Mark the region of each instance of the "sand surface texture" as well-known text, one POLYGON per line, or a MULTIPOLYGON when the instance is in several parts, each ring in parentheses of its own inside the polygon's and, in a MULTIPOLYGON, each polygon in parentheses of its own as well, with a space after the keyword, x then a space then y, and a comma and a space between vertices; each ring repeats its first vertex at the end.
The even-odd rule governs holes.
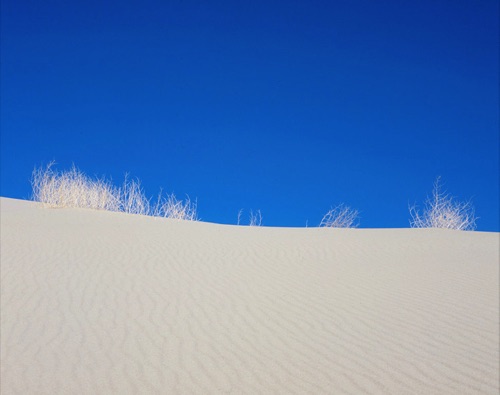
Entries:
POLYGON ((80 209, 43 209, 37 203, 1 198, 1 394, 421 394, 499 394, 499 234, 428 229, 352 229, 243 227, 180 221, 80 209))

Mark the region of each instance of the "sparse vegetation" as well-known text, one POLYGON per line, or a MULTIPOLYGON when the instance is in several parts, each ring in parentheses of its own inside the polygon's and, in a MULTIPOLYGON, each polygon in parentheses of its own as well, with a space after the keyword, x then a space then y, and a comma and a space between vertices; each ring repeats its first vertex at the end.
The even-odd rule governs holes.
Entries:
POLYGON ((50 162, 46 167, 35 168, 32 177, 33 199, 49 207, 62 207, 85 208, 113 211, 152 216, 186 220, 197 220, 196 205, 188 198, 184 201, 178 199, 172 194, 165 197, 160 193, 155 204, 151 204, 150 200, 146 196, 138 180, 130 179, 127 175, 121 187, 114 187, 110 181, 103 179, 93 179, 87 176, 74 166, 68 171, 61 172, 54 170, 54 162, 50 162))
POLYGON ((249 226, 261 226, 263 218, 260 210, 258 210, 254 213, 251 209, 249 219, 250 219, 249 224, 249 226))
MULTIPOLYGON (((54 162, 50 162, 47 166, 34 169, 32 177, 33 200, 37 201, 48 207, 61 207, 84 208, 121 212, 158 217, 194 221, 198 220, 197 213, 197 203, 188 197, 184 200, 178 200, 174 194, 163 196, 160 190, 157 200, 152 203, 143 190, 139 180, 129 178, 127 174, 122 185, 118 188, 104 178, 90 178, 73 165, 68 171, 58 171, 54 169, 54 162)), ((412 228, 443 228, 461 230, 476 230, 476 216, 471 202, 457 202, 441 188, 439 176, 435 182, 431 197, 427 198, 422 213, 416 205, 409 207, 411 217, 410 224, 412 228)), ((358 226, 359 212, 341 203, 327 212, 321 220, 320 227, 343 228, 354 228, 358 226)), ((249 226, 262 226, 263 217, 260 210, 254 211, 250 209, 249 218, 249 226)), ((240 225, 243 209, 238 212, 238 225, 240 225)))
POLYGON ((52 207, 76 207, 115 211, 121 211, 122 202, 120 197, 121 193, 120 189, 114 187, 107 181, 103 179, 99 179, 93 180, 86 176, 74 166, 68 171, 64 172, 58 172, 53 169, 54 162, 50 162, 45 168, 35 168, 32 177, 33 199, 46 205, 52 207))
MULTIPOLYGON (((249 218, 249 222, 248 226, 262 226, 262 222, 263 218, 260 209, 255 212, 252 211, 254 210, 250 210, 249 218)), ((237 225, 241 225, 241 220, 243 212, 243 208, 238 212, 237 221, 237 225)))
POLYGON ((343 204, 341 204, 331 209, 324 215, 319 227, 344 228, 354 228, 358 226, 357 220, 359 216, 359 212, 343 204))
POLYGON ((197 215, 197 201, 192 202, 188 196, 187 196, 185 200, 178 200, 174 194, 170 194, 165 198, 160 198, 154 208, 152 216, 157 216, 174 219, 189 220, 194 221, 198 220, 197 215))
POLYGON ((441 190, 440 177, 435 180, 432 196, 426 200, 422 215, 416 206, 409 207, 412 219, 410 221, 411 227, 416 228, 443 228, 461 230, 476 230, 476 219, 473 206, 470 202, 457 202, 449 195, 441 190))

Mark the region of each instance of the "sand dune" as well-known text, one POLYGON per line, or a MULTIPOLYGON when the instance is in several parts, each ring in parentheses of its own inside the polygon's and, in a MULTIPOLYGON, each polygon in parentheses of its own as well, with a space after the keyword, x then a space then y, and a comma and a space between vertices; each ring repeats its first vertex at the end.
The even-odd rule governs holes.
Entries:
POLYGON ((499 234, 428 229, 354 229, 242 227, 180 221, 82 209, 42 209, 37 203, 1 198, 1 394, 451 394, 499 394, 499 234))

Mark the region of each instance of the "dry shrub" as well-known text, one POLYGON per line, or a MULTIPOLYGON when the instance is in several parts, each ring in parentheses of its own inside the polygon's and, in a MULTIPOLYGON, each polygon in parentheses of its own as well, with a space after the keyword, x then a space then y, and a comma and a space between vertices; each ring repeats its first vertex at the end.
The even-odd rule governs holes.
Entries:
POLYGON ((188 196, 185 201, 178 200, 174 194, 169 195, 165 198, 162 197, 160 192, 158 200, 153 209, 153 216, 175 219, 189 220, 194 221, 198 220, 197 215, 197 202, 192 202, 188 196))
POLYGON ((320 227, 343 228, 354 228, 358 226, 357 220, 359 216, 359 212, 343 204, 341 204, 336 207, 329 210, 324 216, 320 224, 320 227))
POLYGON ((32 176, 33 200, 38 201, 50 207, 62 207, 87 208, 114 211, 120 211, 121 202, 120 199, 120 190, 112 185, 107 181, 103 179, 91 179, 81 172, 74 165, 69 171, 63 172, 58 172, 53 169, 54 162, 51 162, 44 168, 35 169, 32 176))
POLYGON ((51 162, 45 167, 35 168, 32 175, 33 200, 40 202, 48 207, 61 207, 84 208, 112 211, 185 220, 197 220, 196 203, 192 203, 188 197, 186 201, 178 200, 172 193, 165 198, 161 196, 161 192, 155 205, 151 205, 150 200, 146 196, 138 180, 130 179, 126 174, 124 182, 120 188, 115 187, 108 181, 104 179, 92 179, 80 171, 73 165, 69 171, 57 172, 53 167, 55 162, 51 162))
POLYGON ((412 228, 443 228, 461 230, 476 230, 476 219, 474 209, 470 202, 455 202, 452 197, 445 192, 441 191, 440 177, 435 180, 432 196, 426 200, 422 214, 421 215, 416 206, 409 207, 411 218, 410 223, 412 228))
MULTIPOLYGON (((263 217, 260 210, 255 211, 251 210, 250 209, 249 218, 249 222, 248 226, 262 226, 263 217)), ((237 225, 240 225, 242 216, 244 210, 242 209, 238 211, 237 221, 237 225)))
POLYGON ((254 213, 251 209, 249 219, 249 226, 262 226, 262 222, 263 218, 260 210, 258 210, 254 213))

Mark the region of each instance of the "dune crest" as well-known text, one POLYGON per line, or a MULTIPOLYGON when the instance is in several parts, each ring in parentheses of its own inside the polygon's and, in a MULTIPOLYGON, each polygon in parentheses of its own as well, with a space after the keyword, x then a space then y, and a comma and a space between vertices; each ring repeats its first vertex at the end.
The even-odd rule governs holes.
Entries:
POLYGON ((0 198, 1 241, 1 394, 412 394, 499 394, 499 234, 431 229, 352 229, 243 227, 183 221, 84 209, 44 209, 38 203, 0 198))

